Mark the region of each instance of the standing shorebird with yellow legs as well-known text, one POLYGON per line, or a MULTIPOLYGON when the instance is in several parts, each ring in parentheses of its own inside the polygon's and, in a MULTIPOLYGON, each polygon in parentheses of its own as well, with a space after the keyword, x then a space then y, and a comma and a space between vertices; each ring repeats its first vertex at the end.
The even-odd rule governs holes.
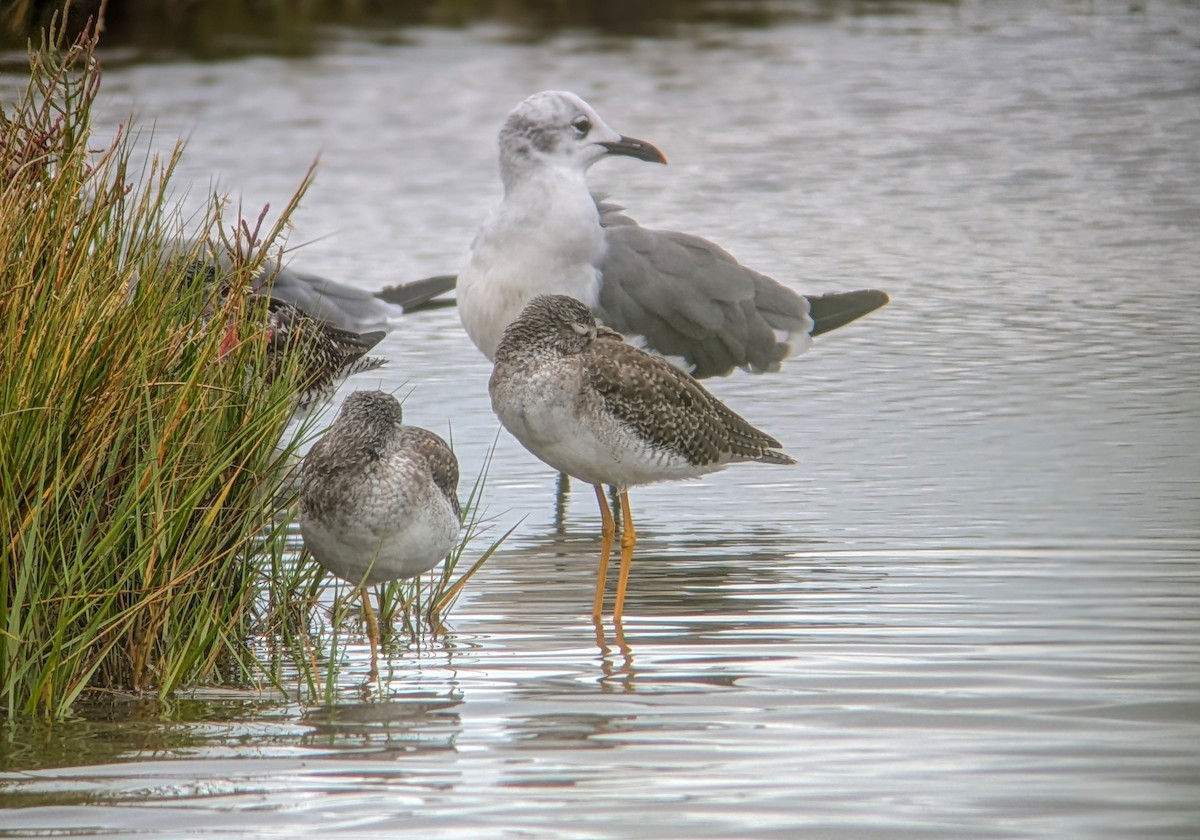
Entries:
POLYGON ((602 517, 601 557, 592 615, 598 621, 602 613, 609 559, 615 540, 616 526, 602 487, 610 485, 619 493, 622 522, 620 547, 621 557, 613 614, 614 623, 621 622, 636 536, 628 494, 630 487, 662 481, 695 478, 742 461, 794 465, 777 440, 751 425, 701 386, 693 377, 661 358, 627 344, 619 333, 599 325, 586 304, 565 295, 536 296, 505 330, 497 349, 489 389, 494 411, 506 429, 539 459, 564 473, 594 486, 602 517))

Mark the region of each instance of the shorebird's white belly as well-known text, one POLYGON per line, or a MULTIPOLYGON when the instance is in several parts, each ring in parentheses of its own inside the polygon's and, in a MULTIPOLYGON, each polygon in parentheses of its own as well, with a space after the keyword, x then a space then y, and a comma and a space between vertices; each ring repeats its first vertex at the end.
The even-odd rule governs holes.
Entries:
POLYGON ((414 464, 410 471, 407 464, 393 460, 386 469, 387 480, 368 480, 355 496, 359 501, 341 515, 320 518, 302 515, 301 532, 311 553, 328 570, 349 582, 370 584, 415 576, 433 567, 449 553, 457 541, 460 522, 450 502, 414 464))
POLYGON ((558 470, 588 483, 609 485, 625 488, 661 481, 692 478, 722 469, 723 463, 697 467, 680 454, 651 445, 632 428, 605 411, 602 402, 580 398, 579 391, 554 372, 543 369, 531 373, 525 372, 509 377, 493 391, 493 407, 505 428, 538 458, 558 470))

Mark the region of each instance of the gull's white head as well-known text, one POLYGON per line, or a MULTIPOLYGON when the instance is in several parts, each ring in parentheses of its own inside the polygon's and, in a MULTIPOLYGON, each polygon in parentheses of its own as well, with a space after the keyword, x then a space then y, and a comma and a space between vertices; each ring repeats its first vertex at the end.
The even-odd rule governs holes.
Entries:
POLYGON ((506 184, 515 173, 537 167, 554 166, 567 168, 582 172, 604 156, 623 155, 651 162, 666 163, 665 156, 650 143, 622 135, 609 127, 590 105, 574 94, 563 91, 543 91, 527 98, 510 113, 499 135, 501 173, 506 184))

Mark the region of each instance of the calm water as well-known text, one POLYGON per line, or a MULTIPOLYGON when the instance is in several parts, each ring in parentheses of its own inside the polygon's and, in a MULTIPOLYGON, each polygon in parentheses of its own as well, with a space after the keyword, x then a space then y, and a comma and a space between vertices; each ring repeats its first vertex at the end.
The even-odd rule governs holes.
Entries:
MULTIPOLYGON (((105 77, 104 109, 114 123, 134 108, 160 148, 179 135, 191 138, 178 183, 192 185, 194 204, 213 188, 234 192, 250 214, 283 204, 316 154, 321 171, 294 223, 295 264, 370 287, 458 268, 475 227, 499 195, 494 140, 506 112, 529 93, 554 86, 580 92, 620 131, 656 142, 672 161, 667 168, 614 159, 595 168, 592 181, 646 225, 697 231, 805 292, 876 286, 894 295, 888 308, 828 337, 777 377, 734 376, 711 384, 722 398, 786 444, 800 468, 739 467, 697 482, 635 490, 639 542, 623 634, 588 619, 599 522, 591 490, 576 488, 561 528, 554 521, 551 472, 501 435, 485 499, 498 527, 520 526, 462 598, 447 636, 393 653, 383 701, 359 702, 366 647, 354 650, 341 703, 329 709, 223 693, 181 702, 180 724, 87 722, 46 731, 9 732, 0 793, 0 835, 436 836, 449 837, 1191 838, 1200 835, 1200 36, 1195 5, 1097 3, 939 5, 762 30, 698 29, 676 40, 611 40, 579 35, 520 45, 491 28, 339 36, 315 59, 113 67, 105 77)), ((410 421, 452 435, 469 484, 497 433, 485 392, 489 369, 448 310, 412 317, 383 342, 392 367, 356 386, 402 388, 410 421)))

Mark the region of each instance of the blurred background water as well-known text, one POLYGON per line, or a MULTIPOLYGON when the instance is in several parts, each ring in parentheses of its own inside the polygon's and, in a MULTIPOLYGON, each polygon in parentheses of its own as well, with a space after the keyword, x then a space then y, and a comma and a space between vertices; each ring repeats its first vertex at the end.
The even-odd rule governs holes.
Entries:
POLYGON ((552 473, 497 429, 485 391, 490 369, 448 309, 410 316, 379 345, 391 365, 348 386, 400 389, 409 421, 452 436, 468 483, 496 444, 484 500, 497 529, 518 528, 466 591, 445 636, 391 651, 382 700, 358 701, 366 645, 354 649, 340 703, 327 707, 223 691, 180 700, 175 724, 140 717, 3 730, 0 835, 392 836, 432 832, 444 837, 1195 837, 1200 820, 1200 353, 1200 8, 1184 2, 1062 3, 748 4, 771 14, 732 21, 691 20, 650 36, 583 27, 534 32, 491 21, 453 27, 323 28, 317 48, 303 56, 145 62, 135 50, 113 50, 100 102, 109 129, 135 112, 149 148, 189 139, 177 180, 197 207, 211 190, 231 193, 251 218, 266 204, 279 209, 318 155, 319 176, 294 219, 292 264, 368 288, 458 269, 475 229, 500 194, 494 137, 507 112, 529 93, 556 87, 580 93, 619 131, 656 143, 672 162, 665 168, 617 159, 596 166, 591 182, 647 226, 698 232, 805 293, 875 286, 893 295, 887 308, 824 338, 777 376, 732 375, 710 388, 796 455, 799 468, 737 467, 700 481, 634 490, 639 540, 622 634, 587 618, 599 543, 593 493, 576 486, 563 523, 555 520, 552 473))

